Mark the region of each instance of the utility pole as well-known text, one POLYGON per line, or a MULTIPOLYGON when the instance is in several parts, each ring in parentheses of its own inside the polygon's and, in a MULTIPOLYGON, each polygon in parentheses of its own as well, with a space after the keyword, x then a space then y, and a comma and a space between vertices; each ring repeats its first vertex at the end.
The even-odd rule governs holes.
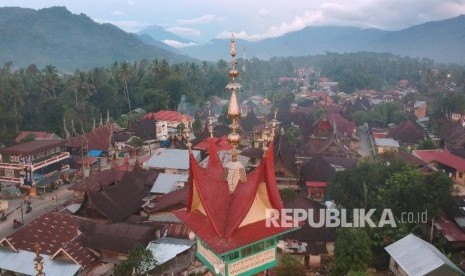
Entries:
POLYGON ((22 223, 24 226, 24 219, 23 208, 23 204, 22 200, 20 204, 21 214, 22 223))

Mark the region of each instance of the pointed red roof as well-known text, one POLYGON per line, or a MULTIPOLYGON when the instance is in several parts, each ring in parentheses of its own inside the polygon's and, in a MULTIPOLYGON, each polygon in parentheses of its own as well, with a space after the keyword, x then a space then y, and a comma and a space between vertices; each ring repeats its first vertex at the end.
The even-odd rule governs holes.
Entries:
MULTIPOLYGON (((223 136, 219 138, 213 138, 213 141, 218 150, 219 151, 228 150, 232 149, 232 147, 227 140, 227 136, 223 136)), ((210 146, 211 142, 211 138, 209 137, 200 142, 194 146, 194 149, 204 151, 209 151, 210 146)))
POLYGON ((291 228, 271 227, 265 227, 265 217, 261 220, 244 226, 240 226, 252 206, 257 195, 260 183, 265 183, 266 191, 270 204, 274 209, 281 210, 283 206, 274 175, 274 154, 272 142, 266 158, 262 159, 258 167, 252 172, 248 174, 246 182, 238 184, 235 190, 230 194, 227 181, 222 178, 224 170, 217 153, 214 141, 210 138, 209 161, 206 169, 201 168, 192 154, 190 156, 190 189, 187 210, 176 211, 175 214, 205 242, 218 253, 226 252, 235 248, 284 232, 291 230, 291 228), (205 210, 206 215, 193 208, 194 192, 198 195, 205 210))
MULTIPOLYGON (((184 115, 176 111, 168 110, 161 110, 155 113, 151 112, 144 115, 143 119, 154 119, 157 121, 174 121, 181 122, 183 116, 184 115)), ((192 121, 192 117, 186 114, 185 113, 186 120, 190 121, 191 119, 192 121)))

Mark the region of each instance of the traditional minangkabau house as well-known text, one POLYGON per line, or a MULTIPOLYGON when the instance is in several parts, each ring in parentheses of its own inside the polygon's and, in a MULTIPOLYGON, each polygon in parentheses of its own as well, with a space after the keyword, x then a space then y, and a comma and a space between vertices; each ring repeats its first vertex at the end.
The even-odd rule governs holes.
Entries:
POLYGON ((428 137, 426 130, 421 127, 417 122, 411 120, 407 120, 392 128, 388 129, 388 136, 399 142, 400 147, 410 152, 412 150, 417 149, 418 145, 428 137))
MULTIPOLYGON (((289 233, 283 236, 282 240, 280 240, 279 245, 283 250, 283 252, 297 255, 303 257, 303 262, 307 268, 314 269, 320 268, 324 259, 333 256, 334 252, 336 237, 336 228, 323 226, 318 228, 312 227, 309 223, 305 223, 300 229, 289 233)), ((319 216, 321 214, 325 215, 326 206, 318 202, 309 199, 302 195, 297 195, 284 202, 284 207, 288 209, 311 210, 313 217, 313 222, 317 223, 323 219, 319 216)))
POLYGON ((137 243, 145 247, 153 240, 160 238, 160 226, 148 224, 111 223, 106 223, 88 219, 76 219, 76 223, 80 233, 77 239, 82 246, 89 248, 97 252, 101 259, 111 260, 114 262, 127 259, 128 254, 137 243))
POLYGON ((44 273, 47 275, 59 275, 70 276, 82 273, 83 274, 93 266, 98 257, 92 250, 82 245, 78 240, 79 232, 74 217, 56 212, 50 212, 42 215, 32 221, 15 232, 0 240, 0 270, 15 273, 22 275, 36 275, 32 265, 35 255, 34 244, 38 243, 40 248, 39 253, 43 257, 44 265, 44 273))
MULTIPOLYGON (((274 171, 274 151, 272 143, 269 149, 265 148, 266 155, 254 171, 247 174, 245 168, 238 160, 238 152, 237 148, 241 139, 237 132, 240 113, 236 92, 242 87, 235 82, 238 72, 235 68, 235 41, 234 36, 231 41, 232 68, 229 72, 231 81, 226 88, 232 93, 228 113, 229 117, 232 121, 232 131, 227 138, 232 145, 231 160, 223 167, 212 142, 210 149, 208 165, 205 169, 201 168, 192 154, 190 154, 190 188, 187 209, 175 211, 176 216, 182 221, 194 232, 197 245, 196 255, 207 267, 211 271, 218 275, 252 275, 273 267, 277 265, 277 240, 279 236, 295 229, 291 227, 281 227, 272 223, 267 228, 266 221, 272 216, 265 210, 270 209, 281 210, 283 206, 277 186, 274 171)), ((283 218, 274 217, 279 223, 283 218)))
POLYGON ((320 121, 312 134, 300 150, 302 153, 303 157, 311 158, 317 155, 339 156, 350 157, 356 157, 359 155, 351 144, 351 140, 353 136, 353 126, 346 128, 351 130, 342 130, 342 136, 339 132, 336 120, 331 123, 326 114, 320 121))
POLYGON ((304 163, 300 171, 300 178, 301 182, 300 184, 302 188, 307 190, 307 197, 318 202, 324 202, 326 199, 326 192, 330 179, 337 171, 341 171, 355 167, 358 161, 358 158, 353 158, 334 156, 327 156, 319 155, 304 163))
POLYGON ((104 187, 113 185, 122 178, 124 172, 119 171, 114 169, 106 170, 99 171, 93 174, 86 178, 84 178, 68 187, 68 190, 74 191, 75 197, 80 197, 84 196, 86 189, 93 191, 98 191, 104 187))
POLYGON ((42 140, 57 139, 61 139, 59 136, 54 133, 51 133, 43 131, 20 131, 18 135, 15 139, 15 143, 20 143, 25 139, 26 139, 29 137, 33 137, 35 141, 36 140, 42 140))
MULTIPOLYGON (((112 185, 106 186, 102 185, 97 172, 97 176, 92 178, 93 182, 89 182, 85 183, 85 193, 83 202, 76 215, 88 218, 93 218, 115 223, 134 219, 130 217, 139 215, 143 204, 143 198, 149 193, 151 185, 153 184, 158 174, 158 172, 143 170, 137 167, 133 171, 123 175, 121 179, 112 185)), ((134 217, 136 220, 140 218, 134 217)))
POLYGON ((122 130, 117 124, 108 122, 95 128, 88 133, 67 138, 65 145, 68 152, 70 152, 74 159, 76 160, 77 168, 79 168, 85 165, 89 167, 91 162, 97 159, 101 159, 100 164, 106 164, 106 157, 112 158, 114 151, 112 143, 112 136, 114 132, 119 132, 122 130), (90 156, 94 159, 89 159, 90 156))
POLYGON ((253 141, 255 137, 255 133, 254 128, 264 123, 259 119, 256 117, 253 107, 252 109, 251 107, 249 111, 245 117, 240 119, 240 123, 241 127, 243 130, 244 140, 246 144, 252 144, 253 141))
POLYGON ((19 144, 4 148, 0 148, 0 181, 2 193, 5 194, 14 193, 18 187, 25 188, 31 196, 36 194, 36 188, 44 189, 52 184, 62 182, 67 179, 67 175, 70 171, 66 162, 70 155, 68 152, 63 151, 63 146, 66 140, 58 139, 51 139, 49 140, 36 140, 19 144))
POLYGON ((297 165, 296 161, 296 151, 289 145, 284 136, 280 134, 275 136, 273 143, 274 143, 275 155, 275 172, 277 184, 279 189, 285 189, 287 188, 295 190, 301 190, 298 184, 299 178, 299 174, 297 165))

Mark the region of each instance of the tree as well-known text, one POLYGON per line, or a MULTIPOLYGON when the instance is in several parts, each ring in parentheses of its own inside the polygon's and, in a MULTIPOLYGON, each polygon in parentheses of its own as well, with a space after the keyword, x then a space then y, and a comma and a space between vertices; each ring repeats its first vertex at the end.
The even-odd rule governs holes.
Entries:
POLYGON ((193 131, 197 134, 202 132, 202 124, 200 116, 201 115, 197 112, 195 115, 195 119, 192 125, 193 131))
POLYGON ((124 95, 126 99, 128 104, 129 112, 131 112, 132 111, 128 88, 128 84, 131 72, 131 70, 129 62, 125 61, 119 65, 118 73, 118 77, 121 82, 122 82, 124 95))
POLYGON ((146 249, 140 244, 136 244, 130 252, 129 250, 128 258, 117 266, 114 272, 116 276, 123 276, 132 275, 133 270, 134 268, 137 275, 142 275, 147 272, 153 269, 156 265, 156 261, 153 256, 150 250, 146 249))
POLYGON ((44 74, 44 88, 48 93, 52 92, 53 98, 56 98, 56 88, 60 79, 58 75, 58 72, 55 66, 51 65, 47 65, 43 70, 44 74))
POLYGON ((334 266, 333 275, 345 275, 350 272, 359 272, 366 271, 372 259, 373 255, 371 249, 371 241, 366 231, 361 228, 339 228, 337 231, 337 237, 335 247, 334 266))
POLYGON ((290 254, 284 254, 281 260, 283 267, 282 269, 278 270, 278 276, 296 275, 295 276, 305 275, 305 270, 303 265, 297 258, 297 257, 290 254))
POLYGON ((302 141, 301 136, 301 132, 299 127, 297 126, 290 126, 290 127, 286 129, 284 133, 284 137, 285 137, 290 146, 297 148, 301 145, 302 141))
POLYGON ((430 139, 428 139, 423 141, 419 144, 418 148, 419 150, 423 150, 436 149, 437 147, 435 143, 430 139))

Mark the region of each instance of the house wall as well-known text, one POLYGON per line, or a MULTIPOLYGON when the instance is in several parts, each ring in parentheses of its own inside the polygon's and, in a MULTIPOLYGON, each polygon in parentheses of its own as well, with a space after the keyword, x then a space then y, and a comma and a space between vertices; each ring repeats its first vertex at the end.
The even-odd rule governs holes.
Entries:
POLYGON ((414 113, 417 119, 420 119, 425 117, 426 115, 426 105, 422 106, 416 108, 414 113))
POLYGON ((392 273, 396 276, 409 276, 396 262, 392 257, 390 259, 389 268, 392 273))
POLYGON ((454 175, 454 181, 459 184, 464 185, 465 185, 465 172, 457 170, 454 175))
POLYGON ((397 152, 398 150, 397 148, 393 147, 386 147, 378 146, 377 149, 377 153, 380 154, 387 152, 393 152, 393 151, 397 152))

